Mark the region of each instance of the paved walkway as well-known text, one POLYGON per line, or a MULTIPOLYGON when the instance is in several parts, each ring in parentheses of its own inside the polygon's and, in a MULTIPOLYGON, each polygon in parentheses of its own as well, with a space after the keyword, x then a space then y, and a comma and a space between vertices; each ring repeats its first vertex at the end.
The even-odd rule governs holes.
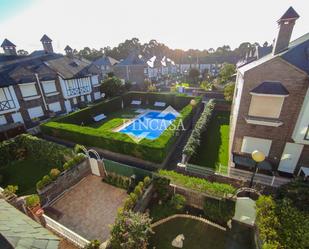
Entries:
POLYGON ((127 195, 125 190, 117 188, 102 182, 101 177, 90 175, 82 180, 51 206, 62 214, 57 221, 88 240, 98 239, 103 242, 108 239, 110 231, 109 224, 113 224, 116 216, 118 207, 122 206, 123 202, 127 195))

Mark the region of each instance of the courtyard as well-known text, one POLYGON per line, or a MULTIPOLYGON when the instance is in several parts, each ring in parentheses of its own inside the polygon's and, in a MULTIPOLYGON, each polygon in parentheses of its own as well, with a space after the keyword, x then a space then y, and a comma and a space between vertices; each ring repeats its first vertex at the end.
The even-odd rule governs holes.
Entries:
POLYGON ((109 225, 114 223, 118 208, 122 206, 127 195, 126 191, 124 190, 102 182, 102 178, 94 175, 89 175, 82 180, 70 189, 46 210, 46 214, 71 230, 88 240, 98 239, 103 242, 108 239, 110 231, 109 225))

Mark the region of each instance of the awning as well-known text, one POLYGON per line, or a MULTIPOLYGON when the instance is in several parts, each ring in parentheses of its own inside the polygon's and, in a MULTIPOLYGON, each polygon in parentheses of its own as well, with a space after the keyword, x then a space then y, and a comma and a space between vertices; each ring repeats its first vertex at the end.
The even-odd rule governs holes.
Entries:
MULTIPOLYGON (((254 168, 256 163, 255 162, 252 158, 244 156, 238 155, 234 155, 233 158, 233 162, 236 164, 252 169, 254 168)), ((257 168, 260 169, 264 170, 273 171, 272 169, 272 165, 267 161, 266 160, 262 162, 257 164, 257 168)))

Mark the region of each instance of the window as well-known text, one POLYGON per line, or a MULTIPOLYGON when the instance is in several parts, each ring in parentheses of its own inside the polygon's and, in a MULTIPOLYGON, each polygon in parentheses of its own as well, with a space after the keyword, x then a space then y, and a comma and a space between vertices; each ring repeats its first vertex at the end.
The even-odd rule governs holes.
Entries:
POLYGON ((99 76, 95 75, 91 77, 92 85, 98 85, 99 84, 98 77, 99 76))
POLYGON ((51 93, 53 93, 57 91, 55 83, 55 81, 44 81, 46 82, 42 82, 43 87, 44 91, 46 94, 51 93))
POLYGON ((243 139, 241 150, 241 152, 247 153, 251 154, 254 150, 258 150, 264 153, 266 157, 267 156, 268 156, 272 142, 272 140, 266 139, 257 138, 253 137, 244 136, 243 139))
POLYGON ((44 114, 43 110, 41 106, 36 106, 38 107, 29 108, 28 111, 29 116, 31 119, 36 118, 43 116, 44 116, 44 114))
POLYGON ((37 92, 36 88, 35 83, 29 83, 27 84, 19 85, 21 92, 21 93, 24 98, 28 97, 37 96, 37 92))
POLYGON ((0 92, 0 103, 2 101, 6 101, 6 99, 7 101, 6 96, 3 89, 1 87, 0 92))
POLYGON ((49 109, 50 110, 54 112, 60 112, 61 111, 61 107, 60 102, 56 102, 52 103, 48 105, 49 109))
POLYGON ((99 92, 94 92, 94 99, 96 100, 101 98, 101 93, 99 92))
POLYGON ((7 120, 6 120, 5 116, 1 115, 3 116, 0 116, 0 125, 4 125, 7 124, 7 120))
POLYGON ((249 116, 261 117, 270 118, 279 118, 284 100, 284 97, 264 96, 252 95, 249 111, 249 116))

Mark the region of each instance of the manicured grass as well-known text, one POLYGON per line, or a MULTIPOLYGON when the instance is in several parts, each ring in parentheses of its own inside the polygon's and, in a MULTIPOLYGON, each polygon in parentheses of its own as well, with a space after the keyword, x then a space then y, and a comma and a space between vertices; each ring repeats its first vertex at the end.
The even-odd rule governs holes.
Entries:
POLYGON ((154 228, 154 235, 151 236, 150 240, 150 244, 149 248, 168 249, 176 248, 172 246, 172 242, 178 235, 182 234, 184 235, 183 248, 188 249, 225 249, 226 232, 218 228, 200 221, 187 218, 175 218, 154 228))
POLYGON ((228 157, 229 135, 229 126, 230 112, 223 112, 215 112, 208 126, 202 135, 201 143, 196 152, 191 158, 189 163, 201 166, 206 167, 212 168, 222 173, 226 173, 228 164, 228 157))
POLYGON ((4 187, 8 185, 18 185, 19 189, 17 193, 19 195, 24 195, 29 194, 36 193, 36 183, 45 175, 49 173, 52 168, 56 168, 55 164, 47 160, 32 158, 31 157, 24 160, 13 161, 9 163, 6 167, 2 169, 0 174, 4 175, 3 176, 3 181, 0 185, 4 187))

